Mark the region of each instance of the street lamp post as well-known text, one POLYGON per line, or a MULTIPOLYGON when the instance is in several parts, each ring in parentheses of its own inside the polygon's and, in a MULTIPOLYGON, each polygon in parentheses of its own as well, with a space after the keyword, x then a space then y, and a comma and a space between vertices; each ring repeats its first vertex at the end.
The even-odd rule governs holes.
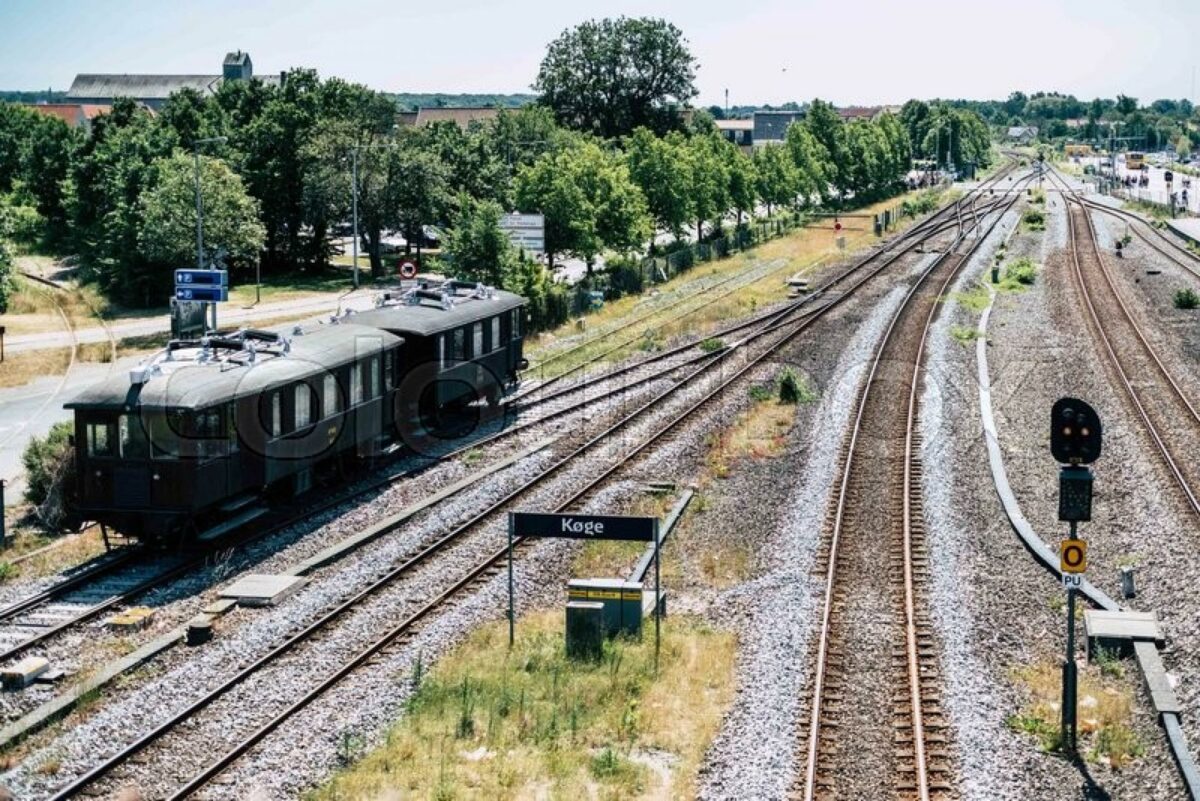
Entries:
MULTIPOLYGON (((225 143, 228 137, 220 136, 194 140, 193 146, 194 160, 196 219, 197 254, 197 270, 204 270, 203 255, 203 224, 202 220, 203 210, 200 177, 200 160, 199 155, 200 145, 212 143, 225 143)), ((217 327, 216 312, 216 303, 212 304, 213 314, 212 327, 215 331, 217 327)))

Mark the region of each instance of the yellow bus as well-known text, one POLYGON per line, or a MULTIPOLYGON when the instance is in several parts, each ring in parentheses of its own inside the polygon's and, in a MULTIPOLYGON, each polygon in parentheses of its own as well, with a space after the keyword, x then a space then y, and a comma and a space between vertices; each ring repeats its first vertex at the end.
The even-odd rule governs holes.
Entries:
POLYGON ((1145 165, 1144 153, 1131 151, 1125 154, 1125 166, 1128 171, 1140 171, 1144 169, 1145 165))

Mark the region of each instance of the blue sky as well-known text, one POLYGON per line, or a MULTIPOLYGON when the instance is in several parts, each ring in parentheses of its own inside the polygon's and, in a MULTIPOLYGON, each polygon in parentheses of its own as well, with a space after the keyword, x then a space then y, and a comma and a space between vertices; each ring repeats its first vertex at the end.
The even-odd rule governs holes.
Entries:
POLYGON ((564 29, 594 15, 660 15, 682 28, 700 62, 697 83, 703 104, 721 103, 726 88, 732 103, 778 102, 823 97, 842 104, 900 102, 910 97, 1004 97, 1012 90, 1057 89, 1087 98, 1124 92, 1143 99, 1190 97, 1200 50, 1188 39, 1200 34, 1200 3, 1195 0, 956 0, 661 0, 637 3, 615 0, 602 4, 557 0, 174 0, 0 0, 0 89, 67 88, 77 72, 216 73, 225 50, 249 50, 260 73, 304 65, 386 91, 527 92, 547 43, 564 29))

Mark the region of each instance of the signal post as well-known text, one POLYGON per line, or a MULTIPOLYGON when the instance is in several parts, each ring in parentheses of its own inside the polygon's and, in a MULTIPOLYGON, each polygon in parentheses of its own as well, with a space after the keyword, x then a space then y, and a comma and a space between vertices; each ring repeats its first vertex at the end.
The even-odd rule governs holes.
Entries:
POLYGON ((1051 452, 1060 465, 1059 519, 1070 524, 1070 534, 1060 544, 1060 567, 1063 585, 1067 593, 1067 642, 1062 674, 1061 738, 1064 752, 1077 754, 1077 666, 1075 660, 1075 592, 1081 588, 1087 565, 1087 542, 1078 537, 1078 522, 1090 522, 1093 475, 1090 466, 1101 454, 1102 427, 1099 416, 1089 404, 1075 398, 1061 398, 1053 405, 1051 413, 1051 452))

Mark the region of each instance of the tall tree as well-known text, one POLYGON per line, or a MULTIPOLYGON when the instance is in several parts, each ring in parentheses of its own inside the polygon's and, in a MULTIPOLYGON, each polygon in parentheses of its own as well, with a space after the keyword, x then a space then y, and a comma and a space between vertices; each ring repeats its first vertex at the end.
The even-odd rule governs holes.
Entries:
MULTIPOLYGON (((828 184, 840 191, 845 182, 844 174, 849 166, 843 143, 844 131, 841 119, 834 108, 829 104, 819 99, 814 99, 807 109, 803 125, 823 149, 826 156, 825 163, 825 177, 828 184)), ((827 189, 823 187, 820 191, 823 199, 827 197, 827 189)))
POLYGON ((553 266, 555 254, 569 253, 585 261, 590 272, 596 258, 605 248, 627 251, 644 242, 650 234, 651 224, 644 197, 632 180, 625 163, 593 142, 585 142, 555 153, 544 155, 518 173, 516 191, 517 201, 523 210, 540 212, 546 216, 545 242, 549 264, 553 266))
MULTIPOLYGON (((138 240, 142 255, 153 266, 149 280, 165 293, 171 283, 174 268, 194 262, 196 241, 195 192, 195 169, 193 159, 187 153, 179 152, 157 163, 155 184, 141 196, 138 204, 140 221, 138 240)), ((258 203, 248 195, 240 178, 223 161, 203 156, 200 160, 200 190, 203 201, 203 225, 206 262, 218 251, 225 251, 225 263, 234 270, 251 267, 258 259, 265 237, 264 229, 258 218, 258 203)))
POLYGON ((688 172, 689 163, 685 156, 686 142, 680 134, 674 132, 665 137, 658 137, 646 128, 638 128, 627 141, 625 149, 630 175, 645 196, 648 208, 658 228, 670 232, 676 239, 680 238, 691 214, 691 206, 688 190, 690 179, 688 172))
POLYGON ((696 62, 680 29, 660 18, 624 18, 587 21, 565 32, 550 44, 533 87, 541 95, 540 102, 554 110, 559 120, 568 126, 605 137, 623 136, 642 126, 661 132, 677 125, 677 110, 698 94, 694 84, 696 62))
POLYGON ((709 135, 694 135, 688 141, 685 155, 688 163, 689 187, 688 194, 691 200, 692 219, 695 225, 697 241, 701 241, 704 235, 703 224, 710 221, 716 228, 730 207, 728 164, 724 157, 724 148, 728 143, 719 135, 714 133, 709 135))
POLYGON ((722 139, 724 145, 723 153, 728 180, 728 190, 730 205, 737 215, 737 225, 741 226, 745 215, 752 215, 759 199, 759 186, 755 162, 731 143, 722 139))
POLYGON ((35 200, 37 210, 45 220, 47 239, 55 244, 67 236, 67 221, 68 185, 73 155, 80 142, 79 133, 59 119, 51 117, 39 117, 30 127, 28 145, 22 161, 26 187, 35 200))
POLYGON ((829 196, 831 187, 833 170, 828 152, 817 138, 812 134, 806 125, 790 125, 785 135, 785 145, 796 171, 795 193, 799 196, 800 204, 806 207, 829 196))
MULTIPOLYGON (((795 201, 799 192, 800 179, 797 168, 792 159, 789 148, 781 146, 757 148, 753 153, 758 185, 758 195, 767 207, 768 214, 772 214, 776 207, 790 205, 795 201)), ((800 126, 791 126, 799 130, 800 126)))
POLYGON ((454 226, 447 236, 443 252, 450 262, 456 277, 483 282, 495 286, 507 288, 516 265, 517 255, 507 233, 499 226, 503 208, 492 200, 477 201, 465 196, 458 203, 460 209, 454 226))

